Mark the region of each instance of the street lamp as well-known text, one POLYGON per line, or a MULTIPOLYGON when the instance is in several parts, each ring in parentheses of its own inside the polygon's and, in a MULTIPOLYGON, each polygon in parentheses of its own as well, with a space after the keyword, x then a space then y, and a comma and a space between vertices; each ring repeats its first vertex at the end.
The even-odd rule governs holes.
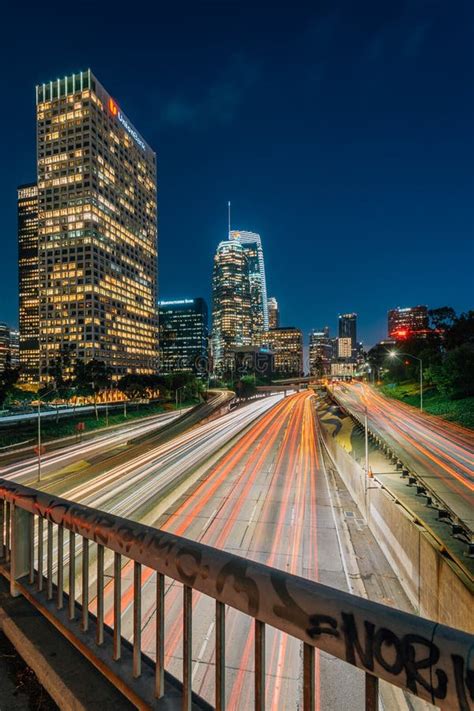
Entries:
MULTIPOLYGON (((37 481, 40 482, 41 480, 41 452, 42 448, 41 429, 41 396, 38 390, 37 411, 37 437, 38 441, 37 448, 38 463, 37 472, 37 481)), ((50 394, 57 391, 56 387, 43 394, 43 398, 50 394)))
POLYGON ((181 409, 182 399, 182 397, 178 397, 178 392, 183 389, 186 388, 186 385, 185 385, 178 387, 176 390, 176 409, 178 409, 178 400, 179 402, 179 410, 181 409))
POLYGON ((412 358, 420 362, 420 411, 423 412, 423 363, 421 358, 412 354, 407 353, 398 351, 399 350, 395 350, 388 353, 389 357, 393 359, 400 355, 403 356, 412 358))

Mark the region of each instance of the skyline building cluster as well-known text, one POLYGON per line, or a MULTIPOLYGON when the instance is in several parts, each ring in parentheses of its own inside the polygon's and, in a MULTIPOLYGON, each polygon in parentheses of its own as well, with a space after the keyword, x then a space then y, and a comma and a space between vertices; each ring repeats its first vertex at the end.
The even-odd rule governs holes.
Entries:
MULTIPOLYGON (((0 369, 19 362, 22 382, 47 384, 58 362, 101 360, 110 370, 114 381, 129 373, 145 374, 187 369, 224 375, 251 356, 271 364, 276 375, 303 375, 304 332, 295 326, 282 326, 277 298, 268 295, 262 239, 258 232, 230 229, 230 212, 227 238, 219 243, 214 256, 212 278, 212 323, 209 329, 207 304, 202 297, 158 301, 158 263, 156 155, 116 102, 89 70, 36 86, 37 181, 18 186, 19 344, 17 331, 5 325, 0 333, 0 369)), ((331 337, 328 326, 309 335, 309 373, 324 375, 354 375, 362 360, 362 344, 357 341, 357 313, 340 314, 337 337, 331 337)), ((401 339, 430 332, 427 306, 391 309, 388 313, 388 338, 401 339)))

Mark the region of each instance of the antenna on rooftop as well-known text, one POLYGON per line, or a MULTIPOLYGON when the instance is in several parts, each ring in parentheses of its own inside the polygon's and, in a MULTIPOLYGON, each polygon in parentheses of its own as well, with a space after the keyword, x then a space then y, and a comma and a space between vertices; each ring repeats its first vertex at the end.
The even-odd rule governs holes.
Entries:
POLYGON ((231 225, 231 203, 232 202, 228 201, 228 238, 230 241, 231 225))

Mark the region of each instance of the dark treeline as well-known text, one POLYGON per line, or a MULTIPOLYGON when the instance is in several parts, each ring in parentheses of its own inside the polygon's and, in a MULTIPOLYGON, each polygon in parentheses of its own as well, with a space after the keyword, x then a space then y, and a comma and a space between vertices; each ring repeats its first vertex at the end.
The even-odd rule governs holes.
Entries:
POLYGON ((368 360, 375 375, 387 382, 398 383, 419 378, 420 363, 403 355, 408 354, 421 358, 423 365, 423 377, 425 382, 436 386, 440 393, 452 399, 457 399, 474 395, 474 310, 457 315, 452 307, 443 307, 429 311, 431 332, 422 338, 413 337, 400 342, 392 349, 400 351, 400 357, 390 358, 387 347, 379 344, 369 351, 368 360))

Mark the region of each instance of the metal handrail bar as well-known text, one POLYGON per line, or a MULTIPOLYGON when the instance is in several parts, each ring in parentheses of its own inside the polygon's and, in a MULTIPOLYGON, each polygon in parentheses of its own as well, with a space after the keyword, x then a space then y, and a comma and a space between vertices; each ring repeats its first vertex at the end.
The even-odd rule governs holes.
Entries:
MULTIPOLYGON (((264 668, 265 626, 270 625, 304 642, 304 677, 311 685, 313 655, 309 649, 316 647, 364 671, 369 675, 366 689, 376 689, 376 679, 383 679, 444 709, 468 711, 474 698, 474 635, 380 604, 160 530, 97 510, 0 478, 0 496, 10 507, 12 537, 11 550, 11 586, 15 595, 15 581, 29 574, 31 554, 24 539, 31 540, 31 533, 25 523, 24 512, 61 527, 135 562, 135 604, 139 606, 140 566, 146 566, 185 585, 184 614, 185 631, 191 632, 189 617, 191 590, 195 590, 256 619, 256 650, 263 658, 256 658, 256 687, 263 707, 262 678, 257 678, 264 668)), ((185 677, 189 676, 189 642, 185 638, 185 672, 185 677)), ((312 690, 307 688, 305 708, 311 708, 312 690)), ((139 676, 139 659, 136 655, 136 672, 139 676)), ((185 689, 188 701, 191 689, 185 689)))

